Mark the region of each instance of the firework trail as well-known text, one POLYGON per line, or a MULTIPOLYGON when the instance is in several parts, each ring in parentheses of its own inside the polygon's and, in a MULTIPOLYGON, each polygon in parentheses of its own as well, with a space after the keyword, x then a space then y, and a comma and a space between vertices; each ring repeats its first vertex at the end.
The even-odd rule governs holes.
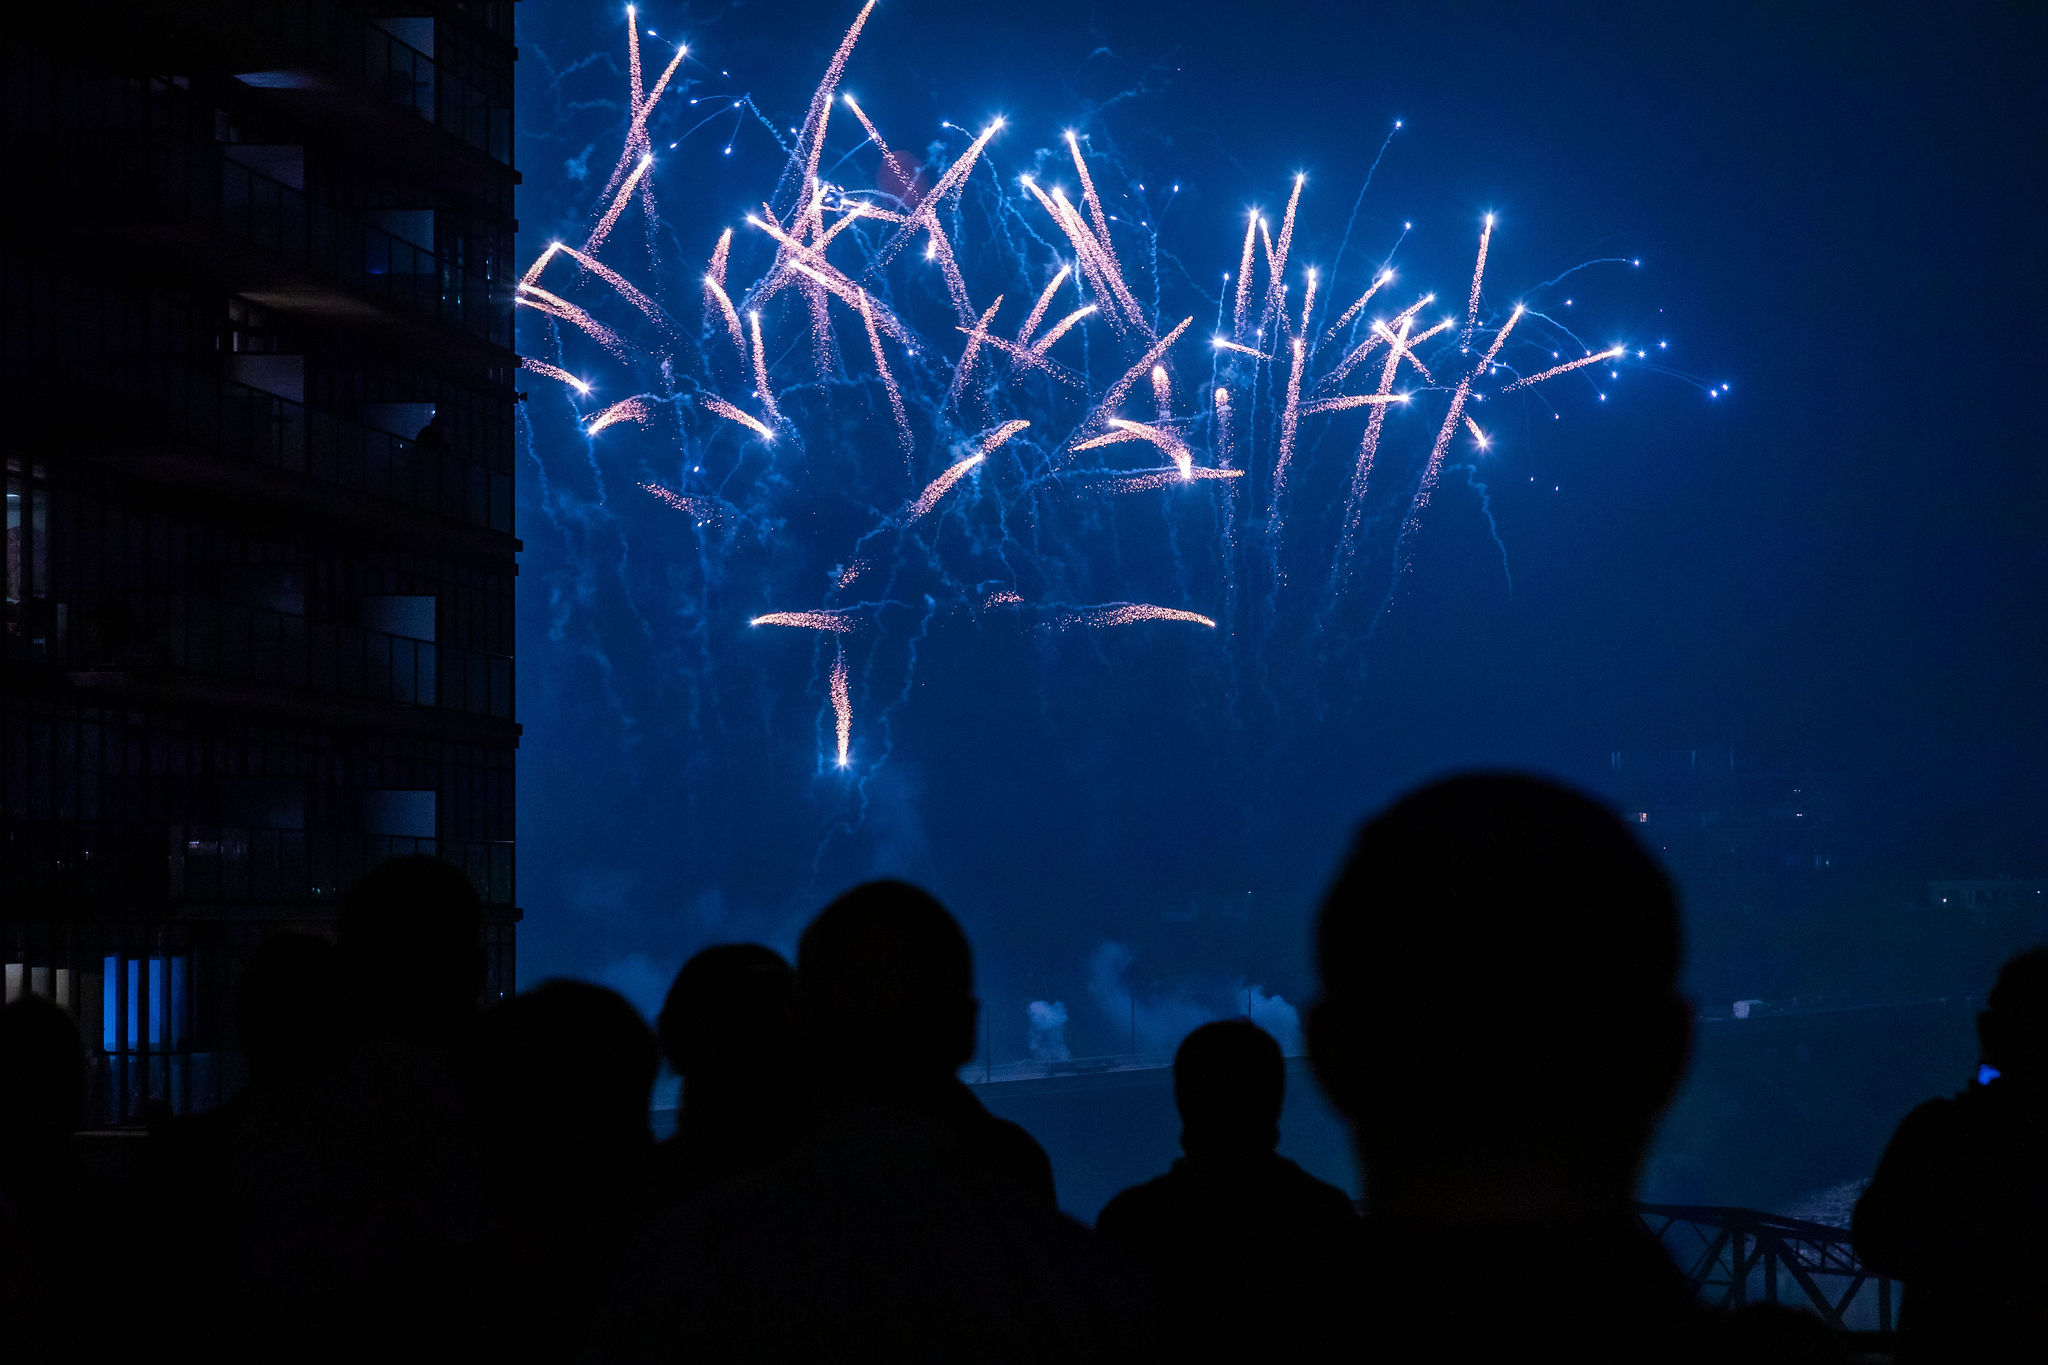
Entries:
POLYGON ((653 158, 650 152, 641 159, 617 190, 610 205, 592 230, 582 249, 584 253, 594 254, 602 247, 623 211, 633 192, 653 163, 653 158))
POLYGON ((560 368, 532 357, 521 357, 521 368, 542 376, 554 379, 566 384, 582 395, 588 395, 592 387, 586 382, 560 368))
POLYGON ((608 427, 623 421, 628 421, 645 426, 650 418, 650 409, 642 397, 632 397, 613 404, 589 420, 584 427, 586 435, 594 436, 608 427))
POLYGON ((534 285, 521 283, 515 296, 515 304, 531 308, 570 323, 599 343, 607 352, 622 361, 628 359, 628 349, 625 342, 617 333, 598 321, 584 309, 553 293, 534 285))
POLYGON ((1218 467, 1194 466, 1184 470, 1177 465, 1157 469, 1113 473, 1091 480, 1090 487, 1111 494, 1117 494, 1157 490, 1201 480, 1239 479, 1245 471, 1218 467))
POLYGON ((1063 613, 1055 618, 1055 627, 1062 630, 1076 627, 1092 629, 1119 627, 1149 621, 1191 622, 1214 630, 1218 624, 1215 620, 1193 612, 1147 604, 1111 603, 1063 613))
POLYGON ((718 519, 719 508, 712 499, 687 496, 655 484, 642 482, 635 485, 665 504, 692 517, 701 527, 718 519))
POLYGON ((849 767, 852 720, 852 709, 848 681, 847 663, 844 648, 836 650, 830 685, 830 692, 835 718, 837 766, 842 769, 849 767))
POLYGON ((887 363, 873 309, 866 291, 862 290, 858 295, 859 309, 878 372, 883 382, 906 461, 911 460, 914 454, 914 440, 899 386, 887 363))
POLYGON ((1157 341, 1106 393, 1096 407, 1097 416, 1105 418, 1119 407, 1138 380, 1148 376, 1155 365, 1187 329, 1193 320, 1191 316, 1185 318, 1164 337, 1157 341))
POLYGON ((769 625, 813 630, 839 634, 851 632, 857 628, 857 619, 846 613, 822 611, 801 611, 797 612, 771 612, 750 619, 749 626, 769 625))
POLYGON ((1248 214, 1246 232, 1237 277, 1236 293, 1233 314, 1233 337, 1243 337, 1247 323, 1256 234, 1263 225, 1263 219, 1255 210, 1248 214))
POLYGON ((769 378, 768 365, 761 329, 759 311, 749 313, 749 326, 752 345, 753 368, 755 383, 755 393, 769 422, 778 424, 783 421, 775 403, 774 392, 769 378))
POLYGON ((1322 344, 1327 344, 1349 325, 1382 287, 1394 278, 1393 271, 1382 271, 1372 284, 1328 329, 1322 339, 1322 344))
POLYGON ((1071 274, 1071 266, 1063 264, 1041 293, 1015 339, 1018 345, 1028 345, 1033 333, 1041 323, 1060 287, 1071 274))
POLYGON ((773 444, 775 440, 774 432, 761 421, 717 397, 706 397, 702 401, 710 411, 753 431, 769 444, 773 444))
POLYGON ((1626 347, 1617 346, 1601 352, 1588 355, 1581 359, 1557 365, 1533 375, 1517 380, 1504 387, 1500 392, 1504 394, 1535 385, 1566 373, 1625 355, 1626 347))
POLYGON ((989 325, 1003 302, 1003 296, 999 295, 971 328, 962 328, 967 334, 967 340, 959 361, 955 367, 953 379, 948 391, 946 402, 948 406, 957 406, 968 376, 971 372, 975 359, 987 338, 989 325))
POLYGON ((1479 245, 1471 284, 1463 336, 1467 345, 1476 326, 1481 297, 1482 281, 1495 217, 1489 213, 1485 218, 1479 245))
POLYGON ((1070 329, 1098 311, 1097 305, 1091 303, 1067 315, 1046 332, 1031 348, 1031 353, 1040 356, 1045 355, 1051 346, 1070 329))
MULTIPOLYGON (((1162 532, 1173 583, 1197 604, 1213 590, 1235 638, 1264 650, 1297 557, 1331 553, 1327 593, 1304 606, 1311 631, 1326 629, 1368 524, 1377 462, 1391 442, 1390 410, 1426 409, 1438 423, 1393 544, 1396 582, 1460 426, 1483 451, 1493 441, 1466 411, 1486 377, 1573 339, 1544 316, 1514 311, 1473 366, 1470 343, 1489 322, 1480 312, 1494 216, 1483 223, 1464 316, 1423 324, 1433 292, 1388 318, 1372 306, 1396 275, 1391 250, 1356 300, 1318 328, 1319 273, 1309 269, 1296 306, 1285 273, 1295 259, 1306 175, 1295 175, 1278 225, 1250 209, 1234 281, 1216 301, 1208 387, 1176 380, 1176 357, 1194 317, 1159 333, 1162 256, 1155 229, 1150 259, 1120 262, 1105 198, 1104 157, 1085 155, 1078 132, 1064 134, 1076 195, 992 165, 1000 118, 963 137, 933 180, 890 145, 865 107, 839 89, 875 5, 867 3, 838 42, 791 142, 762 115, 784 158, 772 192, 744 221, 763 236, 737 254, 732 226, 715 225, 707 266, 684 286, 701 298, 702 332, 679 336, 657 273, 605 258, 621 214, 637 198, 654 226, 652 116, 685 60, 681 45, 649 87, 629 9, 628 97, 617 165, 602 189, 582 248, 550 242, 515 282, 516 303, 545 316, 552 363, 527 358, 523 367, 588 396, 597 374, 575 350, 594 344, 620 366, 660 370, 618 386, 644 392, 577 418, 582 433, 618 432, 590 461, 623 458, 634 443, 680 443, 679 486, 635 482, 664 505, 784 556, 814 520, 787 498, 827 498, 874 516, 867 530, 811 562, 829 604, 858 580, 888 583, 869 604, 759 614, 751 622, 834 635, 828 687, 839 767, 852 765, 848 634, 874 621, 864 680, 891 639, 889 613, 923 601, 918 639, 953 606, 975 613, 1038 604, 1051 628, 1094 630, 1154 621, 1218 628, 1218 619, 1181 607, 1120 600, 1081 608, 1050 605, 1096 597, 1097 563, 1074 537, 1098 528, 1119 496, 1209 485, 1202 496, 1170 496, 1162 532), (1274 595, 1239 600, 1238 493, 1263 487, 1274 595), (1012 340, 993 331, 1005 297, 975 306, 962 265, 1043 283, 1012 340), (1354 458, 1324 466, 1301 422, 1366 410, 1354 458), (878 461, 862 417, 886 400, 899 460, 878 461), (554 257, 568 256, 591 297, 540 283, 554 257), (869 144, 879 159, 870 189, 841 183, 842 173, 869 144), (660 337, 640 351, 611 321, 630 308, 660 337), (956 514, 963 535, 898 536, 944 509, 956 514), (753 438, 804 453, 777 463, 744 456, 753 438), (1144 446, 1166 457, 1161 467, 1117 467, 1125 447, 1144 446), (1346 379, 1369 359, 1379 364, 1370 392, 1345 393, 1346 379), (728 422, 746 433, 738 454, 715 438, 728 422), (925 269, 891 268, 920 239, 925 269), (1045 437, 989 458, 1035 423, 1045 437), (1142 416, 1123 414, 1141 384, 1150 390, 1142 416), (867 346, 840 345, 855 316, 867 346), (1430 388, 1399 391, 1404 366, 1430 388), (1317 354, 1349 333, 1336 365, 1317 354), (971 472, 976 496, 946 501, 971 472), (1054 308, 1070 280, 1077 296, 1070 312, 1054 308), (934 478, 920 476, 949 448, 951 462, 934 478), (832 106, 843 102, 849 115, 833 138, 832 106), (882 337, 902 348, 893 366, 882 337)), ((681 613, 699 640, 714 638, 712 593, 734 541, 696 537, 697 575, 681 613)), ((1622 355, 1618 346, 1486 389, 1502 396, 1622 355)), ((882 709, 865 764, 885 761, 890 707, 882 709)), ((1229 696, 1237 695, 1239 661, 1224 651, 1213 657, 1229 696)))
POLYGON ((977 453, 955 463, 930 483, 919 497, 903 513, 902 524, 908 526, 928 515, 946 493, 968 472, 981 464, 986 458, 985 454, 977 453))
POLYGON ((747 359, 748 345, 736 309, 719 280, 708 274, 704 278, 704 287, 711 300, 717 304, 722 313, 732 340, 743 362, 747 359))
MULTIPOLYGON (((1297 438, 1301 411, 1301 385, 1307 355, 1306 336, 1314 302, 1317 276, 1312 269, 1307 275, 1300 327, 1291 343, 1292 357, 1283 410, 1280 439, 1272 480, 1269 533, 1278 534, 1280 526, 1280 507, 1297 438)), ((1290 200, 1287 222, 1282 234, 1282 255, 1291 239, 1294 200, 1290 200)), ((1297 178, 1296 195, 1297 200, 1301 178, 1297 178)))
POLYGON ((1464 406, 1469 397, 1473 377, 1487 373, 1516 326, 1525 312, 1518 304, 1473 372, 1461 380, 1455 390, 1402 528, 1399 544, 1405 546, 1416 529, 1435 489, 1450 441, 1464 413, 1464 406))

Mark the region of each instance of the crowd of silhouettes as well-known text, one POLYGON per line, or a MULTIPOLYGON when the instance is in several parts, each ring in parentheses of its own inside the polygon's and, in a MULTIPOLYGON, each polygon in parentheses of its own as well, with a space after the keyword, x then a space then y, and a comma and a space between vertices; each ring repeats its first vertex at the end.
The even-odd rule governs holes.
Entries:
MULTIPOLYGON (((248 1085, 224 1107, 155 1124, 129 1198, 94 1180, 76 1155, 88 1074, 77 1024, 58 1006, 30 995, 0 1010, 0 1353, 11 1359, 87 1359, 199 1343, 217 1360, 872 1361, 1317 1360, 1831 1361, 1848 1357, 1818 1319, 1775 1308, 1711 1314, 1633 1214, 1636 1180, 1654 1129, 1687 1069, 1694 1013, 1680 991, 1679 906, 1669 880, 1618 819, 1588 798, 1530 777, 1473 774, 1423 787, 1363 826, 1324 897, 1315 938, 1321 993, 1306 1022, 1314 1075, 1352 1130, 1367 1209, 1277 1154, 1287 1068, 1276 1041, 1246 1019, 1209 1023, 1186 1036, 1172 1066, 1183 1154, 1166 1173, 1111 1200, 1092 1231, 1060 1212, 1048 1156, 1026 1130, 990 1114, 957 1074, 974 1053, 979 1009, 969 940, 938 900, 901 881, 868 882, 828 904, 802 934, 794 965, 760 944, 711 946, 683 965, 652 1029, 615 991, 553 980, 483 1009, 482 912, 462 874, 427 857, 387 862, 347 892, 332 938, 279 934, 245 961, 235 1019, 248 1085), (674 1136, 654 1141, 650 1099, 663 1057, 683 1081, 674 1136)), ((2023 1359, 2048 1338, 2048 949, 2007 965, 1980 1020, 1987 1083, 1917 1110, 1903 1122, 1856 1213, 1855 1240, 1868 1265, 1905 1283, 1902 1361, 2023 1359)))

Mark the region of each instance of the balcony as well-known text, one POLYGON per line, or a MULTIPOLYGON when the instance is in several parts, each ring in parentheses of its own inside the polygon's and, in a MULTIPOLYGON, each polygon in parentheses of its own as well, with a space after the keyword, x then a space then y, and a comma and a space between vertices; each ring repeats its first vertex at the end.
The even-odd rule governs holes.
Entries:
POLYGON ((143 450, 184 447, 357 492, 368 497, 509 536, 513 528, 513 480, 510 472, 496 472, 443 444, 417 442, 217 375, 197 365, 166 357, 75 366, 37 378, 44 390, 64 394, 74 403, 91 404, 101 415, 96 431, 107 441, 143 450))
POLYGON ((63 602, 53 659, 64 669, 90 672, 163 670, 316 696, 350 698, 409 707, 434 708, 510 722, 514 712, 512 657, 344 624, 187 595, 159 593, 104 593, 73 596, 63 602))
MULTIPOLYGON (((184 220, 209 227, 257 249, 276 264, 308 274, 372 304, 509 349, 513 338, 509 295, 496 297, 489 271, 463 270, 438 255, 345 211, 312 201, 302 192, 214 150, 192 152, 181 166, 159 157, 154 185, 162 205, 184 220)), ((277 307, 291 307, 288 287, 277 307)))
POLYGON ((513 842, 417 838, 350 831, 232 827, 174 822, 12 821, 0 825, 0 878, 22 902, 80 900, 121 904, 130 913, 171 902, 189 918, 232 917, 233 908, 291 904, 338 907, 340 893, 371 868, 389 857, 422 854, 439 857, 463 869, 486 906, 504 912, 515 906, 513 842))
MULTIPOLYGON (((364 106, 367 113, 404 117, 397 129, 372 122, 367 130, 419 141, 405 125, 427 124, 508 169, 513 155, 510 103, 421 48, 434 46, 433 6, 420 6, 429 13, 413 20, 372 17, 358 7, 325 0, 207 0, 202 4, 173 0, 114 0, 98 42, 132 57, 147 57, 156 70, 188 68, 235 71, 246 85, 332 100, 339 93, 364 106), (393 28, 413 34, 417 42, 404 42, 393 28)), ((507 34, 499 36, 481 75, 497 74, 500 91, 509 97, 512 51, 507 34)))

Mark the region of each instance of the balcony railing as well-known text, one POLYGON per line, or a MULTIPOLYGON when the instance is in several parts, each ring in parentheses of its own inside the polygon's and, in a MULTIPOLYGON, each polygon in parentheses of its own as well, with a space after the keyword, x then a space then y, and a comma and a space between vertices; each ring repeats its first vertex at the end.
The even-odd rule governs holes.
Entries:
POLYGON ((330 904, 361 875, 389 857, 417 854, 433 855, 462 868, 486 906, 509 907, 515 904, 513 844, 509 841, 450 840, 319 829, 254 828, 171 822, 66 821, 15 821, 0 823, 0 880, 20 905, 32 899, 119 902, 137 914, 148 905, 330 904))
POLYGON ((186 595, 162 593, 102 593, 70 597, 54 657, 73 670, 162 669, 313 694, 444 709, 510 720, 514 713, 512 657, 401 636, 348 624, 186 595))
POLYGON ((304 270, 351 293, 399 311, 508 348, 513 344, 509 298, 495 299, 490 274, 462 268, 348 212, 309 200, 303 192, 221 155, 216 147, 194 148, 185 167, 165 166, 155 185, 175 213, 205 222, 289 266, 304 270))
POLYGON ((308 65, 414 114, 501 163, 509 164, 512 156, 511 106, 380 27, 358 7, 314 0, 282 5, 275 0, 217 0, 212 7, 222 17, 262 32, 276 45, 280 62, 308 65))
POLYGON ((52 387, 102 405, 100 430, 131 428, 138 443, 162 442, 166 437, 272 469, 301 475, 510 535, 512 528, 512 474, 492 471, 443 444, 414 441, 213 375, 202 368, 165 357, 82 367, 52 378, 52 387))

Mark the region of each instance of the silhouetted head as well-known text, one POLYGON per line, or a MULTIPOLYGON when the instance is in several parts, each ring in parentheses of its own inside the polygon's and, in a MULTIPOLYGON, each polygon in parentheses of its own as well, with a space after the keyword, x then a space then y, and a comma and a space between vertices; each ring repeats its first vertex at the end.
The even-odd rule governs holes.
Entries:
POLYGON ((562 1164, 631 1157, 650 1146, 649 1105, 659 1063, 657 1040, 637 1011, 617 992, 585 982, 553 979, 497 1004, 480 1015, 463 1049, 462 1069, 481 1141, 501 1171, 538 1178, 575 1180, 580 1173, 562 1164))
POLYGON ((432 857, 417 855, 390 859, 367 873, 344 896, 337 934, 344 982, 365 1035, 397 1037, 440 1045, 449 1044, 474 1015, 485 978, 480 900, 466 877, 455 867, 432 857))
POLYGON ((236 1039, 248 1063, 251 1088, 265 1088, 285 1081, 328 1073, 343 1061, 349 1040, 338 950, 330 941, 308 934, 287 931, 264 940, 243 963, 235 1000, 236 1039))
POLYGON ((828 905, 808 927, 800 941, 797 966, 799 1015, 805 1049, 826 1085, 840 1087, 948 1077, 973 1054, 977 1004, 973 995, 971 950, 954 918, 928 893, 900 881, 874 881, 852 889, 828 905))
POLYGON ((1232 1019, 1205 1024, 1189 1034, 1176 1053, 1173 1071, 1175 1101, 1183 1123, 1181 1145, 1190 1155, 1271 1151, 1277 1144, 1279 1119, 1285 1091, 1285 1064, 1278 1042, 1248 1019, 1232 1019))
POLYGON ((51 1001, 26 994, 0 1009, 0 1164, 41 1163, 63 1152, 69 1136, 82 1126, 86 1096, 85 1061, 79 1030, 69 1013, 51 1001))
POLYGON ((794 971, 780 955, 760 944, 725 944, 704 949, 688 960, 674 980, 655 1025, 670 1066, 694 1084, 748 1080, 787 1080, 794 1057, 794 971))
POLYGON ((1625 1197, 1656 1118, 1672 1094, 1689 1051, 1692 1017, 1676 986, 1680 952, 1677 905, 1671 883, 1617 817, 1582 795, 1543 780, 1479 773, 1436 782, 1404 798, 1363 826, 1323 904, 1317 936, 1323 995, 1310 1017, 1310 1049, 1319 1077, 1352 1125, 1368 1179, 1412 1166, 1428 1166, 1441 1181, 1464 1169, 1542 1166, 1609 1198, 1625 1197))
POLYGON ((2024 1076, 2037 1080, 2048 1074, 2048 946, 2023 952, 2008 961, 2001 969, 1977 1022, 1983 1059, 2003 1075, 2024 1076))

